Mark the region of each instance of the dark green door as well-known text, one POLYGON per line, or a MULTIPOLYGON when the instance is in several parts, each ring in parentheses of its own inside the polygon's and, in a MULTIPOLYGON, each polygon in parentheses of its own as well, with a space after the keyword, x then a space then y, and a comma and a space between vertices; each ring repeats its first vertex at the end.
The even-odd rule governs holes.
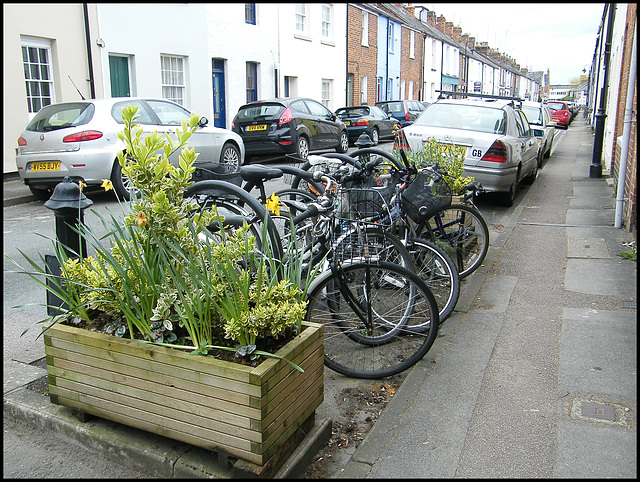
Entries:
POLYGON ((128 58, 120 56, 109 56, 110 79, 111 87, 111 97, 130 97, 130 88, 128 66, 128 58))

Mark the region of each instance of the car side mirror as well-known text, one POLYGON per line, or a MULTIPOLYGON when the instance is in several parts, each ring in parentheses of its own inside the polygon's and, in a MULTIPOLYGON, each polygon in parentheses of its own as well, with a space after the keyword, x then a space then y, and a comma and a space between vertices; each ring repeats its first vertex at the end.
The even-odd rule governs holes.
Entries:
POLYGON ((208 123, 208 119, 205 117, 201 117, 198 123, 198 126, 201 127, 205 127, 208 123))

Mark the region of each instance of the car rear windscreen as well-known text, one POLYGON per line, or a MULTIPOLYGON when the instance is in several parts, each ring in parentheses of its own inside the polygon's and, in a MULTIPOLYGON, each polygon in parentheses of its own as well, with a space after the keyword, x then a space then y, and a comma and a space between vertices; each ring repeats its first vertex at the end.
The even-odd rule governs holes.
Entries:
POLYGON ((92 103, 83 103, 80 102, 71 104, 60 104, 47 106, 41 109, 27 126, 25 130, 36 132, 46 132, 64 128, 87 124, 92 119, 95 108, 92 103))
POLYGON ((284 106, 280 104, 258 104, 242 107, 239 111, 237 117, 238 121, 243 122, 258 120, 265 120, 279 117, 284 109, 284 106))

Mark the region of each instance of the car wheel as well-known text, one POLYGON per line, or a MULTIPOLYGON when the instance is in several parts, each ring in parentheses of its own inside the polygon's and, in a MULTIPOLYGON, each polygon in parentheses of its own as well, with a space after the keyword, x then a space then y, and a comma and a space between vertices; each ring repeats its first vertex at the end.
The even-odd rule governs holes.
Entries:
POLYGON ((238 171, 241 162, 239 149, 234 145, 230 143, 226 143, 223 147, 220 158, 220 165, 222 168, 224 173, 230 173, 238 171))
POLYGON ((542 148, 539 152, 536 159, 536 170, 540 168, 542 168, 543 162, 543 156, 544 148, 542 148))
POLYGON ((551 153, 553 145, 553 141, 552 139, 551 144, 546 152, 543 156, 543 158, 548 159, 550 158, 551 153))
POLYGON ((45 201, 49 200, 52 194, 53 190, 45 188, 41 189, 42 188, 37 188, 30 186, 28 186, 33 196, 35 196, 38 200, 45 201))
POLYGON ((378 145, 379 143, 379 132, 377 128, 375 126, 372 131, 371 139, 372 141, 374 146, 378 145))
POLYGON ((348 135, 346 131, 342 131, 340 135, 339 145, 335 150, 339 153, 345 153, 348 151, 349 145, 349 140, 348 135))
POLYGON ((516 177, 508 192, 503 193, 502 204, 507 207, 513 206, 517 192, 519 171, 516 177))
POLYGON ((307 138, 301 135, 298 139, 296 147, 296 154, 299 159, 306 161, 308 157, 309 153, 309 146, 307 138))
POLYGON ((129 179, 122 174, 122 169, 117 159, 116 159, 112 170, 111 181, 114 190, 118 198, 128 201, 130 200, 130 190, 133 189, 133 185, 129 179))
MULTIPOLYGON (((539 169, 537 162, 536 162, 531 172, 527 177, 527 184, 533 184, 538 175, 539 169)), ((542 162, 541 161, 542 155, 540 154, 538 157, 538 161, 542 162)))

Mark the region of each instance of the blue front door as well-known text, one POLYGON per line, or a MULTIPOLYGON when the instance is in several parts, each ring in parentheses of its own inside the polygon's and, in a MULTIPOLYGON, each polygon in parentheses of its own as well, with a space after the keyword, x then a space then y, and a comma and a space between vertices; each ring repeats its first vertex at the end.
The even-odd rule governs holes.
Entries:
POLYGON ((212 82, 213 80, 213 96, 214 118, 214 127, 226 128, 226 119, 225 98, 224 94, 225 90, 224 85, 224 59, 213 59, 212 82))

